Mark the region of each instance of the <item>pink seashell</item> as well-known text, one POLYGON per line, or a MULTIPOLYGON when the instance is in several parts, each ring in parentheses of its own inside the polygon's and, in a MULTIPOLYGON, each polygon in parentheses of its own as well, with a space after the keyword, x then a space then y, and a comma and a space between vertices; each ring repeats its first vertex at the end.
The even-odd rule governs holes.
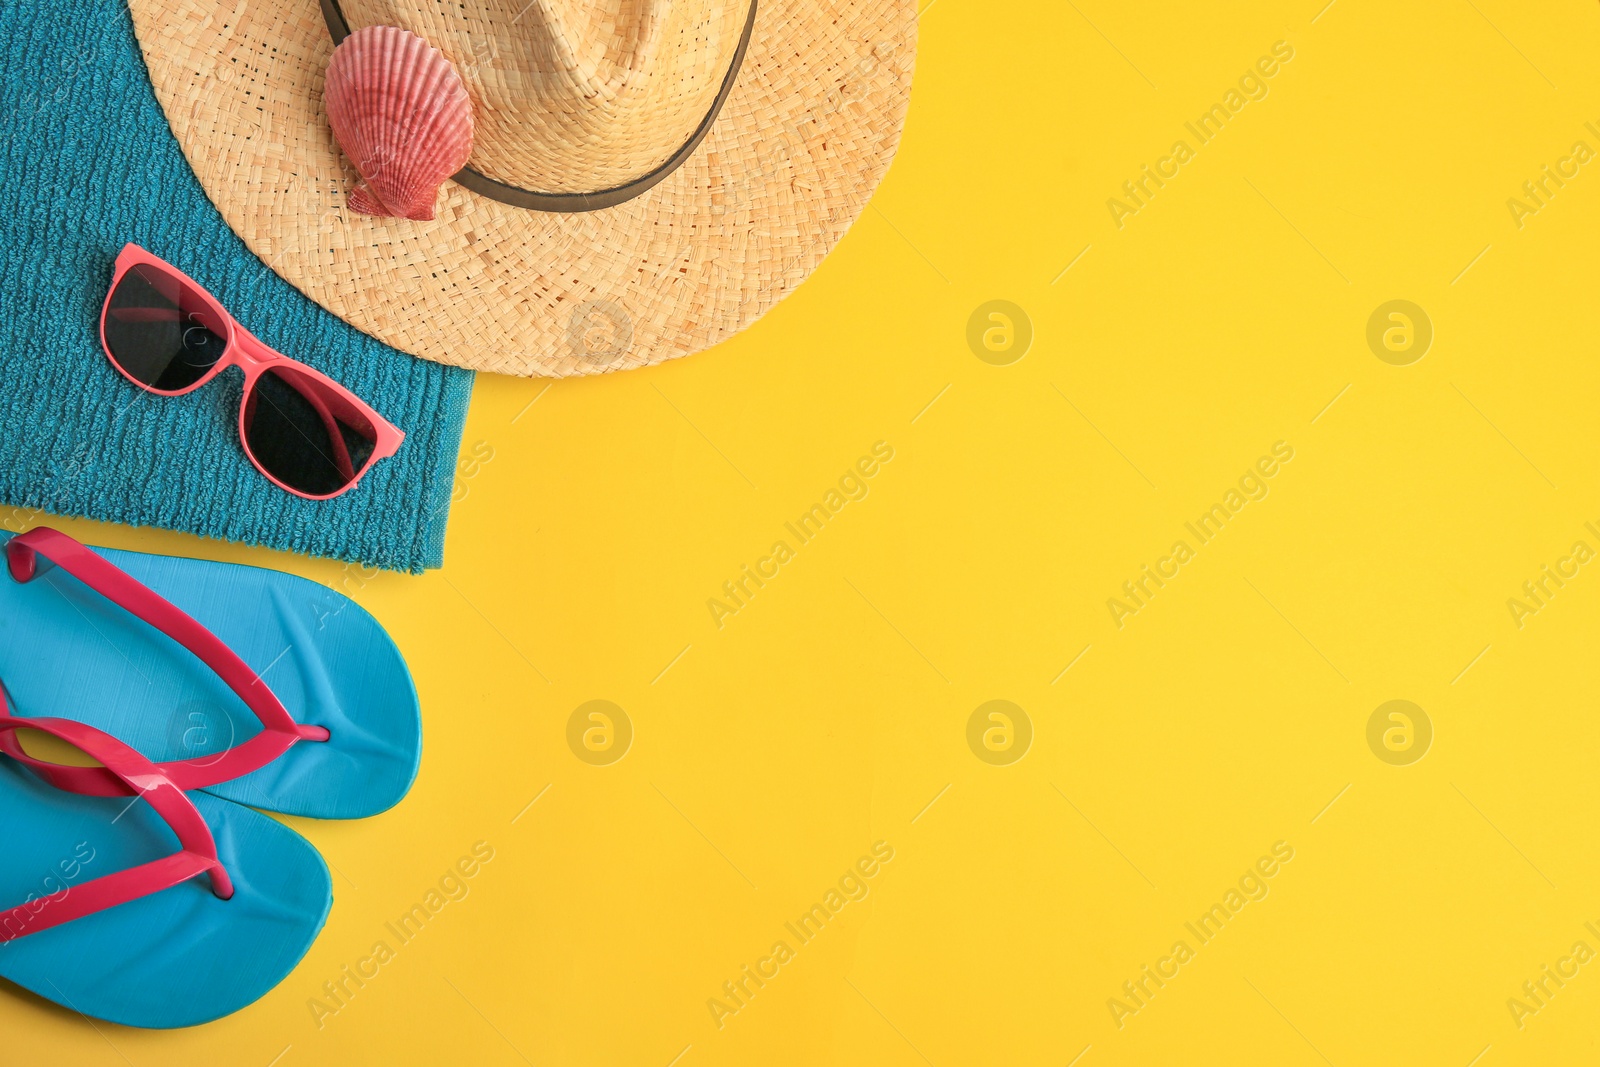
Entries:
POLYGON ((472 105, 461 78, 449 60, 423 38, 397 26, 369 26, 353 32, 334 49, 325 77, 325 106, 335 138, 363 178, 349 196, 349 207, 363 214, 397 216, 415 220, 433 220, 439 186, 466 164, 471 152, 474 129, 472 105))

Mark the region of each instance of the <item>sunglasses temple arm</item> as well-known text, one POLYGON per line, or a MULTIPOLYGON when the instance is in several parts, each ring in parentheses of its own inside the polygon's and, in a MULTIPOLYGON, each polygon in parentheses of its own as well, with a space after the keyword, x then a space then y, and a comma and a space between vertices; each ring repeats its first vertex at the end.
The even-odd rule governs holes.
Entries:
POLYGON ((322 421, 335 454, 334 459, 343 477, 348 480, 354 479, 354 469, 338 422, 320 396, 313 391, 302 392, 302 396, 315 408, 322 421))

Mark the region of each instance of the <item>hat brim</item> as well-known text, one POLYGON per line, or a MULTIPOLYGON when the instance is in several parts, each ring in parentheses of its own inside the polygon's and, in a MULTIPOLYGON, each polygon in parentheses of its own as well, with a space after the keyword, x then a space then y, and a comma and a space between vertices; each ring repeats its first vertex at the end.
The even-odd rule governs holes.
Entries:
POLYGON ((618 206, 586 213, 554 214, 511 207, 446 182, 434 221, 423 222, 359 215, 345 205, 357 177, 333 139, 323 108, 322 79, 332 47, 317 0, 130 0, 131 14, 156 94, 202 187, 246 244, 281 276, 343 321, 399 349, 441 363, 512 375, 566 377, 649 365, 702 350, 748 326, 812 272, 861 211, 892 160, 908 105, 916 38, 915 0, 761 0, 752 41, 735 85, 709 135, 687 162, 643 195, 618 206))

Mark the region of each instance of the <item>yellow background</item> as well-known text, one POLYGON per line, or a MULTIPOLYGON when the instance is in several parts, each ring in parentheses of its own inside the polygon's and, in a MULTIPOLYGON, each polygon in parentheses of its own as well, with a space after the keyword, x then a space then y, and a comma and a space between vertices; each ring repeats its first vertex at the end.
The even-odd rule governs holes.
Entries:
POLYGON ((1507 1065, 1593 1062, 1600 964, 1591 962, 1519 1030, 1506 1002, 1600 923, 1595 638, 1600 635, 1600 566, 1591 564, 1518 629, 1506 602, 1600 523, 1594 282, 1600 163, 1590 163, 1519 229, 1506 202, 1600 125, 1600 6, 1477 0, 1217 5, 935 1, 924 11, 911 116, 893 172, 839 249, 797 293, 736 340, 677 364, 578 382, 480 378, 463 444, 493 458, 464 468, 443 571, 412 579, 147 530, 60 523, 91 543, 255 562, 346 587, 392 631, 422 692, 427 747, 415 792, 395 811, 358 825, 291 820, 331 861, 337 898, 326 930, 297 970, 263 1001, 217 1024, 166 1035, 92 1024, 11 991, 0 997, 4 1062, 323 1064, 1082 1064, 1210 1063, 1507 1065), (706 605, 879 440, 895 449, 869 488, 719 630, 706 605), (1120 630, 1105 606, 1279 440, 1295 449, 1269 486, 1120 630), (869 887, 719 1029, 707 1004, 880 839, 895 850, 869 887), (1105 202, 1158 157, 1280 39, 1295 58, 1135 216, 1114 224, 1105 202), (420 935, 319 1029, 309 1004, 481 839, 496 856, 420 935), (565 741, 568 715, 592 698, 619 704, 636 731, 630 752, 609 767, 581 763, 565 741), (1009 767, 982 763, 966 743, 967 717, 994 698, 1020 705, 1035 730, 1030 752, 1009 767), (1035 334, 1025 358, 1003 367, 978 360, 965 341, 968 315, 994 298, 1025 308, 1035 334), (1425 308, 1436 337, 1419 363, 1392 367, 1367 348, 1367 317, 1392 298, 1425 308), (1367 718, 1392 698, 1424 708, 1435 736, 1421 761, 1393 767, 1367 747, 1367 718), (1280 840, 1295 854, 1208 946, 1184 930, 1280 840), (1106 1003, 1182 938, 1197 955, 1120 1029, 1106 1003))

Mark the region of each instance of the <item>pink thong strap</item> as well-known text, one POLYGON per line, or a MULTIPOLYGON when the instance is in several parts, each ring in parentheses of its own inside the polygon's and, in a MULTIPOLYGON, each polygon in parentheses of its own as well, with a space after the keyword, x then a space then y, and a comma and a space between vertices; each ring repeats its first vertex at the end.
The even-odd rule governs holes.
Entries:
MULTIPOLYGON (((29 582, 40 574, 39 557, 73 575, 88 586, 178 643, 211 668, 256 715, 263 727, 259 734, 222 752, 152 765, 158 773, 181 790, 201 788, 246 775, 277 758, 300 740, 326 741, 330 735, 324 727, 297 724, 268 686, 231 649, 199 622, 70 536, 48 527, 38 527, 12 538, 5 547, 10 574, 19 582, 29 582)), ((102 796, 129 795, 140 791, 109 767, 78 767, 39 760, 24 751, 13 728, 0 730, 0 751, 28 766, 51 785, 71 792, 102 796)), ((37 720, 17 719, 26 726, 37 720)))
POLYGON ((116 738, 90 726, 75 721, 50 717, 20 718, 12 716, 0 690, 0 735, 13 742, 17 729, 34 729, 54 736, 102 762, 104 771, 124 785, 122 792, 141 795, 175 832, 181 848, 175 853, 36 898, 0 912, 0 945, 168 888, 207 872, 214 895, 225 900, 234 894, 232 882, 219 859, 212 832, 190 798, 145 757, 116 738))

